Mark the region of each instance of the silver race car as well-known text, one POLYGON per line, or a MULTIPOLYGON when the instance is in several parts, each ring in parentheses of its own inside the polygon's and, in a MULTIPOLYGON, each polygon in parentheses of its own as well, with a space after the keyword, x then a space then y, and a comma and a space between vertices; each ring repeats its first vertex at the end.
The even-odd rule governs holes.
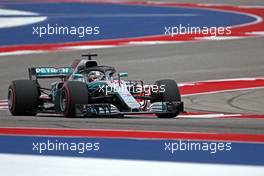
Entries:
POLYGON ((116 74, 115 67, 99 65, 96 60, 91 59, 98 54, 85 54, 83 59, 75 60, 71 67, 52 68, 50 67, 39 67, 29 68, 29 80, 16 80, 11 82, 8 91, 8 103, 9 109, 12 115, 35 115, 38 113, 49 113, 62 114, 67 117, 121 117, 125 115, 136 114, 155 114, 160 118, 171 118, 175 117, 181 112, 183 112, 183 105, 177 84, 174 80, 158 80, 152 85, 146 85, 140 80, 124 80, 120 79, 129 76, 126 72, 116 74), (40 85, 40 79, 49 79, 58 77, 59 81, 53 82, 48 89, 40 85))

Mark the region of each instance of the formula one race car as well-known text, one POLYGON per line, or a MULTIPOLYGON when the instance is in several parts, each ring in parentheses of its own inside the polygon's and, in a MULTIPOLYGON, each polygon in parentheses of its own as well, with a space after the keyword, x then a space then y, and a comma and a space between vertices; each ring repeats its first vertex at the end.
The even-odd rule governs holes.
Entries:
POLYGON ((81 55, 89 58, 75 60, 71 67, 65 67, 57 68, 47 67, 29 68, 29 80, 16 80, 11 83, 8 90, 8 102, 9 110, 12 115, 35 115, 38 113, 49 113, 64 114, 65 117, 95 117, 99 116, 116 117, 133 114, 155 114, 160 118, 171 118, 175 117, 181 112, 183 112, 183 105, 177 84, 174 80, 161 80, 157 81, 152 85, 144 85, 142 80, 121 80, 122 77, 126 77, 129 75, 125 72, 116 74, 115 68, 108 66, 99 66, 96 60, 92 60, 92 56, 98 56, 96 54, 81 55), (60 81, 53 82, 49 88, 41 87, 39 79, 60 78, 60 81))

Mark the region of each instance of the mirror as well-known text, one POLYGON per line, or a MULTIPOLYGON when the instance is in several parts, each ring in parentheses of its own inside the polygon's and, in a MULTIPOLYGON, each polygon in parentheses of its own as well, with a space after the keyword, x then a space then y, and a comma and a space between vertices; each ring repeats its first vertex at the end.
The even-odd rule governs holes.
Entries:
POLYGON ((126 72, 121 72, 117 75, 120 77, 128 77, 128 73, 126 72))

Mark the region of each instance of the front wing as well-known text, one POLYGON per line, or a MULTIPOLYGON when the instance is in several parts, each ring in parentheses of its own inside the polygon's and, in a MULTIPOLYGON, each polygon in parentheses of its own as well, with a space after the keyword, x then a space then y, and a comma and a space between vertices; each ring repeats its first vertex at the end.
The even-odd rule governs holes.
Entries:
POLYGON ((112 104, 100 103, 102 104, 80 104, 75 106, 75 116, 80 117, 93 117, 97 116, 102 117, 108 117, 122 115, 126 115, 147 114, 163 114, 172 113, 183 112, 183 102, 179 101, 175 101, 171 102, 156 102, 151 104, 147 110, 134 110, 126 112, 124 112, 120 111, 117 107, 112 104))

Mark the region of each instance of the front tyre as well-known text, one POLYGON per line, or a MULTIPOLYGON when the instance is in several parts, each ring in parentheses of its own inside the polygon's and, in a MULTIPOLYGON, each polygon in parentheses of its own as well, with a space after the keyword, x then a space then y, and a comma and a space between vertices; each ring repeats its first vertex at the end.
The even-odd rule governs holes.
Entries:
POLYGON ((75 105, 80 104, 88 104, 89 102, 88 92, 86 84, 82 82, 74 81, 68 81, 67 83, 66 81, 61 91, 59 103, 60 109, 63 113, 65 117, 75 117, 75 105))
POLYGON ((31 80, 14 80, 10 85, 8 89, 8 106, 9 110, 12 115, 16 116, 21 115, 19 116, 26 115, 36 115, 37 113, 38 102, 39 94, 38 86, 36 82, 31 80))
MULTIPOLYGON (((166 80, 159 80, 155 82, 155 85, 157 85, 161 91, 162 88, 165 91, 161 92, 155 93, 152 94, 153 100, 152 102, 166 102, 181 101, 181 98, 179 90, 177 83, 173 80, 168 79, 166 80)), ((173 118, 177 116, 180 112, 181 111, 178 111, 174 113, 168 113, 156 114, 158 118, 173 118)))

